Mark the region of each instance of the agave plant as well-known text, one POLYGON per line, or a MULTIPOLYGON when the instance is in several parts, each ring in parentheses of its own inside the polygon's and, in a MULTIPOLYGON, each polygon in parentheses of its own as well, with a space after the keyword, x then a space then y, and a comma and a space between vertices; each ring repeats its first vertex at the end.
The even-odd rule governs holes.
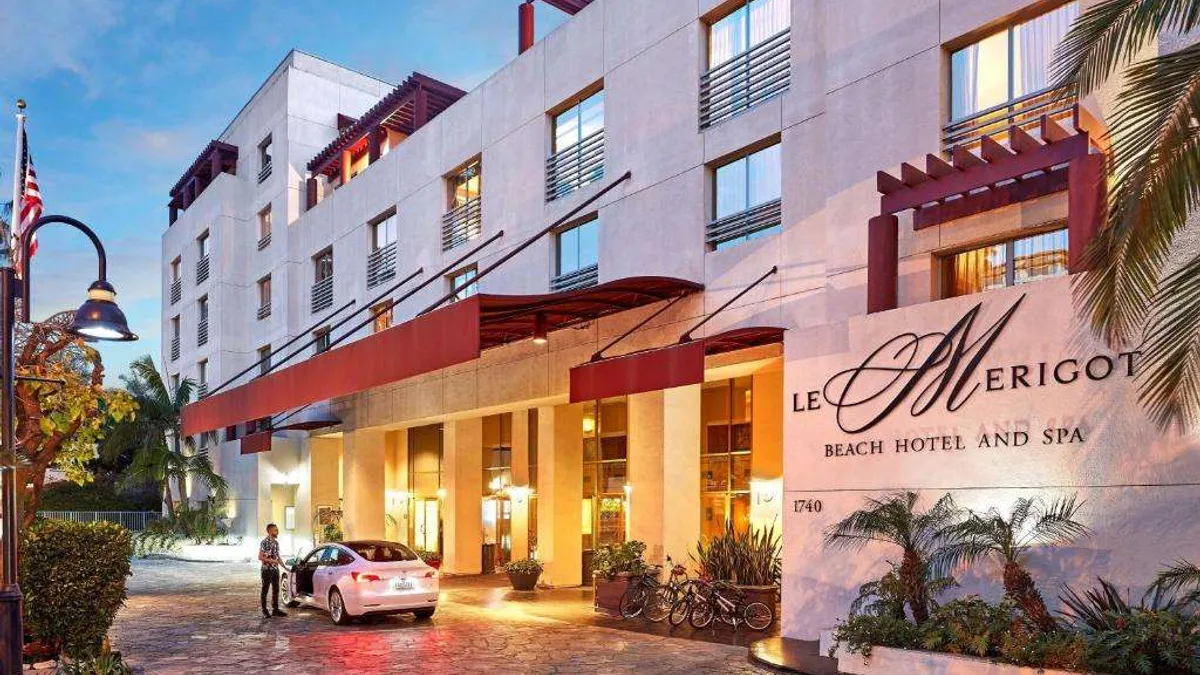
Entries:
POLYGON ((1075 519, 1082 504, 1074 496, 1048 504, 1037 498, 1018 499, 1006 516, 993 507, 983 514, 972 512, 966 520, 949 528, 945 534, 950 541, 935 557, 933 564, 938 571, 948 573, 960 564, 968 564, 987 557, 996 558, 1003 566, 1003 581, 1006 594, 1021 610, 1030 621, 1043 630, 1055 630, 1056 624, 1025 565, 1025 557, 1032 546, 1053 546, 1065 544, 1090 534, 1090 530, 1075 519))
POLYGON ((866 508, 853 512, 826 532, 825 546, 857 551, 872 542, 889 544, 900 548, 903 555, 898 569, 906 601, 916 623, 923 623, 928 619, 933 597, 929 580, 937 576, 930 567, 930 560, 937 556, 946 541, 946 531, 961 519, 961 511, 955 504, 950 494, 943 495, 928 511, 920 512, 915 509, 920 498, 917 493, 911 491, 893 494, 881 500, 872 498, 866 499, 866 508))
POLYGON ((718 536, 697 541, 696 552, 689 554, 703 574, 713 578, 743 585, 764 586, 778 585, 781 575, 781 541, 773 526, 757 530, 752 529, 738 530, 728 521, 724 531, 718 536))

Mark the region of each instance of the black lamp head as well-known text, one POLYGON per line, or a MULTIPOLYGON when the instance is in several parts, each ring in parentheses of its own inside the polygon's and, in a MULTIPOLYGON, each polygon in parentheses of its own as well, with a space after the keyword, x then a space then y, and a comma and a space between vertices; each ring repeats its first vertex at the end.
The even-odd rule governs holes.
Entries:
POLYGON ((98 280, 88 288, 88 299, 80 306, 67 330, 90 341, 133 341, 138 339, 137 335, 131 332, 127 324, 127 319, 115 302, 115 289, 106 281, 98 280))

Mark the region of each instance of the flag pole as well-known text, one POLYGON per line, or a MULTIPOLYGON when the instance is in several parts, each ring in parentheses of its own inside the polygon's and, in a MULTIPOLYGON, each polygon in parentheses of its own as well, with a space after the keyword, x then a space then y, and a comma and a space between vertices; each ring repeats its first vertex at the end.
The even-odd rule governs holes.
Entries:
POLYGON ((17 99, 16 126, 14 148, 14 166, 12 174, 13 196, 10 216, 7 223, 0 223, 0 267, 13 265, 12 238, 15 220, 21 218, 22 204, 21 206, 22 164, 26 114, 23 113, 26 106, 24 99, 17 99))

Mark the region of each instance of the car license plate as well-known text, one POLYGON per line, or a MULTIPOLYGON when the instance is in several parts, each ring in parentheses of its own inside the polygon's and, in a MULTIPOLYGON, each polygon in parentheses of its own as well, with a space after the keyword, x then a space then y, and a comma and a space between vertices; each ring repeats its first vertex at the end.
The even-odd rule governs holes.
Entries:
POLYGON ((409 590, 413 589, 413 582, 407 578, 394 578, 391 582, 391 590, 409 590))

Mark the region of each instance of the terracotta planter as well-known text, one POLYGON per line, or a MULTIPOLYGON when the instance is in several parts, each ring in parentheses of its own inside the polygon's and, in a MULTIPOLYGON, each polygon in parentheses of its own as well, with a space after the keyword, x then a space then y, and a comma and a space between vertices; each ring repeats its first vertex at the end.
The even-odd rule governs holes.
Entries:
POLYGON ((597 576, 593 576, 595 593, 594 606, 595 611, 620 617, 620 601, 629 585, 641 582, 642 574, 618 573, 614 578, 608 579, 597 576))
POLYGON ((745 599, 747 604, 755 602, 761 602, 770 607, 777 620, 778 618, 778 588, 775 586, 753 586, 739 585, 737 586, 745 595, 745 599))
POLYGON ((510 582, 513 589, 519 591, 531 591, 535 590, 537 582, 540 577, 541 572, 517 573, 507 572, 510 582))

